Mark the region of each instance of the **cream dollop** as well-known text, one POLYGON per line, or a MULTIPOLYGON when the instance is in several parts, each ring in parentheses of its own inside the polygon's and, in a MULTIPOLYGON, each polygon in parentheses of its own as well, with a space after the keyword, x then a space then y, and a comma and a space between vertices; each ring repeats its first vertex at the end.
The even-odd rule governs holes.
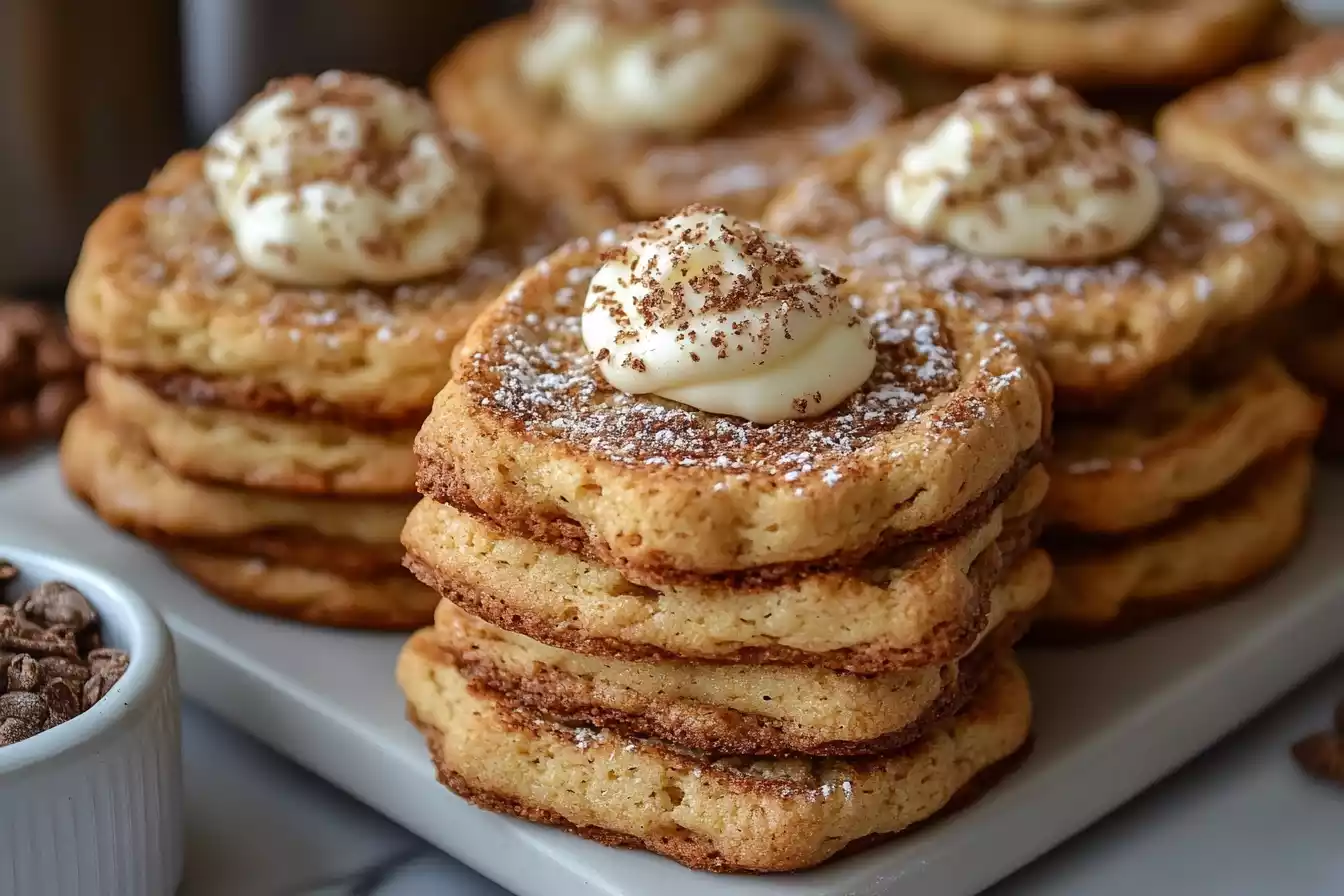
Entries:
POLYGON ((1329 167, 1344 167, 1344 60, 1316 76, 1284 78, 1274 83, 1271 92, 1272 101, 1293 119, 1296 138, 1303 151, 1320 164, 1329 167))
POLYGON ((755 92, 772 74, 786 42, 786 28, 780 14, 760 0, 728 0, 722 3, 639 4, 571 1, 550 3, 540 14, 540 26, 521 55, 523 77, 539 90, 554 93, 577 117, 603 129, 643 132, 694 132, 713 124, 755 92))
POLYGON ((1089 107, 1075 94, 1044 75, 1027 79, 1005 78, 969 90, 949 106, 930 134, 907 145, 884 182, 888 215, 923 238, 948 243, 975 255, 1019 258, 1048 263, 1082 262, 1120 254, 1140 242, 1158 220, 1163 202, 1160 181, 1152 166, 1152 142, 1126 129, 1114 116, 1089 107))
POLYGON ((589 287, 581 322, 583 340, 610 385, 629 394, 655 394, 710 413, 731 415, 766 424, 786 419, 818 416, 841 403, 867 380, 877 361, 872 329, 839 289, 844 280, 828 270, 805 261, 795 248, 755 226, 716 209, 694 206, 655 224, 605 256, 589 287))
POLYGON ((333 286, 351 282, 387 283, 440 273, 459 264, 478 244, 484 231, 485 175, 466 163, 425 99, 388 81, 364 75, 330 72, 316 78, 296 77, 274 82, 214 134, 206 147, 204 172, 245 264, 273 280, 312 286, 333 286))

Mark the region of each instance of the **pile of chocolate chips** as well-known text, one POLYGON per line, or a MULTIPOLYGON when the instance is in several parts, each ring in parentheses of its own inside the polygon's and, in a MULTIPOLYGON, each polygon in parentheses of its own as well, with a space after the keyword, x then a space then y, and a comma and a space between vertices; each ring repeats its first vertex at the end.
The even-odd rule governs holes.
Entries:
POLYGON ((1293 748, 1293 753, 1300 767, 1313 777, 1344 786, 1344 700, 1337 706, 1334 716, 1334 730, 1316 733, 1298 742, 1293 748))
POLYGON ((57 314, 34 302, 0 299, 0 451, 20 448, 33 441, 59 435, 67 419, 84 398, 83 362, 71 344, 66 326, 57 314))
POLYGON ((11 601, 8 592, 20 573, 13 564, 0 559, 0 748, 14 744, 69 720, 91 707, 111 689, 129 666, 129 656, 123 650, 103 647, 97 613, 80 591, 63 582, 48 582, 11 601))

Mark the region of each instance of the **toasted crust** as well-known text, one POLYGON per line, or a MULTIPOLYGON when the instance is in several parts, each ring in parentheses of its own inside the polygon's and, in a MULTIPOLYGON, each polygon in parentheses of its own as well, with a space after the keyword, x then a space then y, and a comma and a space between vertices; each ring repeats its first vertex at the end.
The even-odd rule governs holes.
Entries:
POLYGON ((394 574, 375 579, 351 580, 327 570, 273 563, 262 559, 210 553, 197 550, 170 549, 167 553, 174 564, 209 591, 225 601, 246 610, 317 625, 347 628, 408 631, 431 621, 438 596, 404 574, 394 574))
POLYGON ((174 157, 143 190, 114 201, 91 226, 66 296, 71 328, 82 349, 112 366, 170 373, 188 372, 247 384, 239 391, 281 395, 296 406, 339 407, 345 417, 413 426, 449 374, 449 351, 475 315, 524 263, 562 241, 570 231, 550 213, 498 190, 491 204, 489 233, 483 246, 459 273, 390 288, 310 289, 277 286, 242 266, 204 180, 200 153, 191 150, 174 157))
POLYGON ((1065 410, 1105 408, 1137 393, 1194 352, 1222 344, 1268 314, 1297 304, 1315 284, 1319 265, 1318 252, 1296 217, 1272 198, 1215 170, 1160 155, 1156 166, 1169 200, 1153 232, 1128 255, 1089 266, 1047 266, 975 257, 946 246, 921 245, 888 218, 881 198, 883 178, 907 140, 932 126, 942 110, 932 110, 924 116, 895 125, 886 135, 810 166, 772 202, 763 220, 768 228, 795 241, 849 278, 855 289, 920 290, 932 286, 945 289, 1010 330, 1024 343, 1035 342, 1053 381, 1059 406, 1065 410))
POLYGON ((1123 86, 1189 84, 1224 70, 1242 60, 1281 12, 1280 0, 1191 0, 1151 5, 1141 9, 1128 4, 1084 16, 973 0, 946 0, 938 3, 877 0, 837 0, 837 5, 873 37, 924 63, 988 75, 1004 71, 1031 74, 1045 70, 1070 83, 1085 86, 1123 86))
POLYGON ((421 632, 403 649, 397 675, 413 716, 424 731, 444 783, 491 808, 562 826, 603 842, 640 846, 693 867, 723 871, 785 871, 814 866, 867 837, 898 832, 937 813, 980 773, 1013 755, 1027 742, 1030 725, 1030 701, 1024 676, 1007 654, 997 659, 984 687, 968 707, 903 752, 888 757, 856 760, 731 758, 715 761, 609 731, 570 728, 504 709, 489 691, 469 688, 465 679, 433 646, 432 636, 421 632))
POLYGON ((1136 622, 1159 618, 1221 598, 1276 566, 1297 545, 1305 521, 1314 464, 1309 448, 1299 447, 1261 461, 1224 490, 1156 529, 1116 539, 1090 540, 1082 536, 1050 545, 1057 575, 1039 616, 1046 628, 1077 632, 1129 631, 1136 622))
MULTIPOLYGON (((798 564, 852 562, 875 550, 936 531, 998 486, 1047 437, 1048 382, 1000 333, 941 303, 892 310, 893 320, 918 319, 929 338, 949 341, 929 348, 947 359, 947 380, 914 396, 900 423, 872 424, 846 404, 822 417, 763 428, 641 396, 608 406, 601 394, 571 392, 525 396, 569 424, 565 431, 499 398, 500 377, 531 377, 514 353, 528 340, 549 344, 559 330, 573 354, 552 362, 579 377, 590 360, 577 341, 577 307, 571 307, 598 263, 601 246, 581 239, 528 270, 474 323, 460 349, 461 362, 417 438, 421 493, 459 501, 461 496, 505 527, 521 517, 547 521, 634 581, 650 582, 798 564), (637 441, 653 437, 651 414, 666 419, 667 434, 694 454, 674 460, 624 453, 625 435, 615 445, 577 435, 572 425, 632 427, 637 441), (735 439, 734 432, 747 442, 734 456, 713 456, 713 438, 735 439), (801 462, 793 443, 816 445, 801 462), (580 405, 571 410, 553 410, 559 400, 580 405), (851 438, 847 427, 869 427, 851 438)), ((894 376, 909 374, 900 343, 879 344, 879 372, 850 402, 884 401, 874 384, 886 363, 894 376)), ((542 378, 535 387, 543 390, 560 377, 542 378)), ((891 339, 909 332, 893 325, 891 339)))
POLYGON ((289 493, 359 497, 413 496, 415 488, 414 430, 377 434, 359 432, 336 423, 301 420, 167 401, 133 374, 94 364, 88 372, 89 395, 114 419, 138 433, 163 465, 182 478, 289 493))
POLYGON ((61 442, 61 468, 68 488, 91 502, 97 513, 112 525, 142 533, 159 533, 169 538, 230 541, 246 536, 275 538, 277 533, 297 532, 371 546, 384 558, 395 544, 409 504, 401 502, 339 501, 245 492, 183 480, 161 465, 135 433, 119 426, 96 403, 86 404, 74 414, 61 442))
POLYGON ((1201 383, 1196 376, 1173 380, 1131 402, 1115 416, 1097 420, 1082 419, 1062 420, 1057 425, 1056 450, 1050 461, 1051 487, 1045 504, 1050 522, 1089 532, 1118 532, 1144 528, 1175 516, 1183 506, 1217 492, 1263 458, 1313 439, 1320 428, 1324 404, 1306 391, 1273 359, 1264 355, 1230 377, 1216 375, 1201 383))
POLYGON ((549 97, 539 95, 520 79, 518 57, 532 25, 525 16, 496 23, 469 36, 440 65, 430 79, 430 92, 446 119, 481 142, 510 181, 522 192, 570 207, 570 215, 600 225, 613 216, 636 220, 660 217, 698 201, 724 207, 738 216, 756 219, 773 192, 797 166, 814 157, 841 148, 880 129, 901 111, 897 92, 874 79, 850 52, 839 52, 811 28, 799 23, 789 52, 781 53, 783 69, 768 85, 708 132, 682 140, 613 133, 573 119, 549 97))
POLYGON ((714 581, 649 587, 634 585, 616 570, 583 557, 510 535, 482 519, 425 499, 412 511, 403 534, 408 566, 426 583, 466 610, 495 625, 557 647, 593 655, 638 661, 677 660, 818 665, 863 674, 949 663, 967 651, 994 620, 990 591, 1008 568, 1023 557, 1033 582, 1049 583, 1050 565, 1039 552, 1029 555, 1035 509, 1045 488, 1038 470, 1028 483, 977 527, 956 538, 899 553, 860 569, 827 571, 742 588, 714 581))

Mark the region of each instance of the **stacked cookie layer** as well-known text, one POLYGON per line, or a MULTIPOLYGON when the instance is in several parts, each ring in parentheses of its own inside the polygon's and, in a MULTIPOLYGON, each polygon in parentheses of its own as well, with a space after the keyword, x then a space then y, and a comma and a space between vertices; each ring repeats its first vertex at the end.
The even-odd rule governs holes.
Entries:
POLYGON ((92 226, 67 296, 71 326, 80 349, 94 361, 89 376, 91 402, 72 419, 61 448, 66 483, 108 522, 163 547, 180 567, 214 593, 240 606, 321 624, 385 628, 411 628, 430 619, 437 598, 401 569, 400 527, 414 500, 413 434, 449 373, 451 349, 487 295, 493 296, 535 245, 560 241, 546 215, 496 196, 486 235, 472 259, 443 275, 402 285, 313 288, 278 283, 245 265, 205 177, 200 153, 177 155, 143 190, 113 203, 92 226))
POLYGON ((580 310, 602 249, 580 241, 527 272, 472 326, 455 373, 417 439, 422 494, 402 533, 411 570, 444 596, 433 627, 413 636, 399 663, 399 680, 447 786, 480 806, 559 826, 605 843, 646 848, 697 868, 752 871, 797 870, 901 830, 976 794, 1024 746, 1030 725, 1030 698, 1010 649, 1049 585, 1050 561, 1032 547, 1035 513, 1047 486, 1037 458, 1048 418, 1048 387, 1003 337, 950 309, 933 305, 876 310, 877 368, 861 391, 826 416, 762 426, 645 396, 626 395, 605 385, 579 335, 580 310))

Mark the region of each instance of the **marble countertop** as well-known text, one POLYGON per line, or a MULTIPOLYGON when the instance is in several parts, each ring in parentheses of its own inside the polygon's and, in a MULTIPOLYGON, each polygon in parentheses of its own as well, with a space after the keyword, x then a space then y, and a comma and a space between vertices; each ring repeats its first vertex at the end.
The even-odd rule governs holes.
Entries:
MULTIPOLYGON (((1294 739, 1327 726, 1335 703, 1344 696, 1343 658, 1263 716, 1115 814, 989 891, 987 896, 1129 896, 1140 893, 1167 896, 1321 896, 1344 893, 1344 790, 1308 780, 1298 772, 1287 751, 1294 739)), ((505 891, 198 706, 184 707, 184 743, 187 795, 187 873, 181 896, 429 896, 506 896, 505 891)))

